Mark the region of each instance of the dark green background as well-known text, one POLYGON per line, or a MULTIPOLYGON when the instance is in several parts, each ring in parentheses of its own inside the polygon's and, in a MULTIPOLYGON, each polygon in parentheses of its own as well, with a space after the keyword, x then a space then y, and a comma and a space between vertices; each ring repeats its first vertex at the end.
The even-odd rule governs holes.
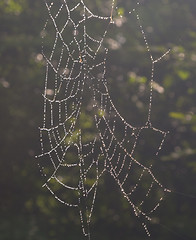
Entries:
MULTIPOLYGON (((39 173, 34 155, 40 153, 38 128, 42 121, 42 94, 44 82, 44 67, 43 62, 38 60, 37 56, 41 51, 41 39, 40 34, 46 18, 45 6, 42 0, 1 0, 0 5, 0 240, 72 240, 83 239, 78 215, 71 209, 65 207, 55 200, 48 192, 41 188, 43 181, 39 173)), ((164 203, 156 213, 156 224, 152 222, 150 229, 153 240, 165 240, 196 239, 196 185, 196 62, 196 0, 143 0, 139 10, 140 17, 150 46, 154 56, 160 56, 171 47, 171 52, 168 58, 158 64, 155 73, 155 81, 164 88, 164 93, 159 93, 154 89, 152 112, 153 125, 170 132, 162 151, 156 169, 156 173, 163 184, 174 191, 166 196, 164 203)), ((138 125, 145 122, 144 117, 146 113, 148 91, 139 92, 140 87, 149 84, 150 64, 144 43, 135 18, 130 14, 128 22, 118 29, 112 29, 110 36, 117 42, 119 34, 127 40, 118 50, 110 50, 107 63, 110 70, 108 80, 113 100, 122 115, 127 119, 138 125), (131 76, 127 72, 135 72, 131 76)), ((134 217, 129 205, 122 200, 118 190, 113 182, 106 177, 104 183, 99 189, 92 225, 92 239, 100 239, 105 240, 114 239, 133 240, 148 239, 139 221, 134 217)), ((103 12, 107 1, 99 0, 84 2, 97 12, 103 12)), ((118 1, 119 13, 132 8, 136 1, 124 0, 118 1)), ((153 141, 149 143, 149 152, 153 145, 153 141)))

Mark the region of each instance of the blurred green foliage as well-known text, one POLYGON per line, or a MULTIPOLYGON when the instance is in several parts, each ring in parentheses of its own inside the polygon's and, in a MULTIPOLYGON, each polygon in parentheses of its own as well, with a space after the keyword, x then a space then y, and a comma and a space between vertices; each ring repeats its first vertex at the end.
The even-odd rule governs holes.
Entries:
MULTIPOLYGON (((42 93, 44 77, 44 62, 40 56, 42 42, 40 35, 44 24, 46 12, 43 1, 37 0, 1 0, 0 5, 0 138, 1 157, 0 162, 0 240, 59 240, 63 239, 70 240, 82 239, 79 216, 73 209, 69 209, 59 203, 46 191, 41 187, 44 182, 39 173, 34 155, 39 153, 39 139, 37 127, 41 125, 42 117, 42 93)), ((152 239, 165 240, 196 239, 195 227, 196 221, 195 198, 196 194, 196 143, 195 139, 196 127, 196 80, 196 4, 195 0, 151 0, 142 2, 139 8, 142 23, 153 55, 159 57, 170 47, 172 52, 165 60, 157 64, 155 75, 155 81, 152 114, 153 124, 162 130, 171 130, 160 156, 154 167, 157 176, 163 184, 175 192, 169 195, 153 220, 151 226, 152 239)), ((149 84, 151 64, 149 60, 141 33, 134 16, 129 15, 129 20, 125 20, 127 9, 132 9, 137 1, 119 0, 116 18, 121 16, 125 21, 118 27, 110 29, 109 37, 113 40, 108 42, 109 51, 107 66, 109 70, 107 76, 113 101, 126 120, 136 125, 144 124, 148 107, 149 84), (117 43, 116 49, 111 43, 117 43)), ((114 182, 107 176, 101 181, 92 223, 92 233, 93 239, 116 240, 120 238, 138 240, 147 238, 138 220, 134 217, 130 207, 122 198, 114 182)), ((108 1, 98 0, 96 1, 85 1, 95 12, 106 12, 108 1)), ((92 128, 93 124, 92 120, 85 112, 80 117, 82 127, 86 129, 92 128)), ((148 145, 149 152, 156 143, 150 140, 148 145)), ((92 31, 102 27, 92 25, 92 31)), ((91 132, 85 136, 87 140, 91 139, 91 132)), ((106 114, 100 110, 99 115, 106 114)))
POLYGON ((19 15, 24 9, 26 2, 25 0, 17 0, 19 1, 11 0, 2 0, 0 3, 0 7, 2 11, 8 14, 12 14, 19 15))

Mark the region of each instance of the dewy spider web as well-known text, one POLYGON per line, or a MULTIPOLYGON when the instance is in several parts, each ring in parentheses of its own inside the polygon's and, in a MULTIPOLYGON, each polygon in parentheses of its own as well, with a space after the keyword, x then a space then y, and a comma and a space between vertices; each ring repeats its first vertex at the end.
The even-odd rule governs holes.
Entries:
POLYGON ((46 62, 45 90, 43 95, 44 101, 44 110, 43 125, 40 130, 41 153, 38 157, 40 170, 46 180, 44 185, 56 199, 67 206, 78 208, 83 232, 86 237, 90 240, 90 232, 89 227, 95 202, 98 184, 101 177, 108 172, 118 185, 121 192, 133 209, 135 216, 140 218, 147 235, 151 236, 146 225, 151 219, 150 215, 158 208, 166 192, 170 192, 157 180, 152 171, 152 161, 143 162, 137 159, 137 152, 140 145, 140 140, 146 135, 160 135, 160 141, 154 155, 159 154, 167 134, 166 132, 156 128, 151 123, 151 117, 154 71, 155 66, 169 51, 157 59, 153 58, 137 9, 139 3, 128 13, 135 15, 141 33, 151 62, 151 68, 150 92, 148 114, 146 124, 140 127, 134 127, 123 118, 114 105, 109 92, 106 76, 106 60, 108 50, 103 48, 103 44, 110 27, 115 23, 114 13, 116 8, 113 0, 111 6, 111 14, 105 17, 94 14, 83 1, 63 0, 53 1, 45 0, 45 5, 49 16, 42 33, 45 42, 53 40, 51 50, 43 49, 42 53, 46 62), (91 26, 94 20, 106 26, 101 36, 94 36, 87 26, 91 26), (91 127, 84 126, 86 118, 91 122, 91 127))

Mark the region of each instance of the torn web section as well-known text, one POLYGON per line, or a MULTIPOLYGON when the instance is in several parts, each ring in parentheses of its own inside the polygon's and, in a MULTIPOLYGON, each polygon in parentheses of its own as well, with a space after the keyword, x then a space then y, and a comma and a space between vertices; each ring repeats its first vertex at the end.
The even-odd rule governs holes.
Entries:
MULTIPOLYGON (((106 76, 106 71, 103 71, 104 74, 94 78, 93 86, 94 96, 95 120, 97 128, 99 132, 99 136, 101 143, 101 147, 105 160, 105 168, 116 181, 119 186, 122 193, 132 207, 136 216, 140 218, 145 229, 148 235, 150 235, 146 223, 151 220, 150 216, 159 206, 167 190, 163 186, 154 176, 152 167, 162 146, 167 133, 153 127, 150 120, 152 103, 152 88, 148 87, 150 99, 150 104, 148 105, 146 121, 141 127, 135 127, 128 123, 118 111, 115 106, 110 96, 106 76), (149 149, 148 143, 150 138, 154 142, 155 149, 149 149), (152 153, 149 156, 148 152, 152 153), (141 156, 146 156, 142 158, 141 156)), ((150 64, 151 74, 150 83, 152 84, 154 77, 154 64, 155 62, 150 54, 148 58, 150 64)), ((147 53, 151 50, 150 49, 141 25, 139 23, 139 26, 144 43, 144 47, 147 53)), ((136 21, 140 21, 138 16, 136 13, 136 21)), ((168 53, 167 51, 159 60, 168 53)))
MULTIPOLYGON (((166 190, 153 174, 152 166, 154 158, 162 145, 165 134, 156 129, 153 129, 146 126, 139 128, 132 127, 120 118, 115 110, 109 107, 110 111, 106 111, 107 107, 105 106, 102 110, 101 114, 95 116, 97 127, 99 130, 99 134, 102 145, 102 150, 106 161, 105 166, 110 175, 114 178, 120 189, 122 194, 127 200, 131 206, 135 214, 141 221, 148 235, 150 235, 146 224, 151 220, 152 213, 158 208, 165 194, 166 190), (152 139, 158 135, 159 135, 159 142, 156 148, 150 156, 145 155, 145 151, 142 149, 144 144, 148 143, 150 134, 152 139), (115 130, 119 128, 121 129, 121 133, 115 130), (144 155, 143 159, 140 158, 144 155)), ((147 145, 145 150, 149 150, 147 145)))
MULTIPOLYGON (((146 183, 147 179, 151 184, 155 179, 152 173, 149 168, 144 166, 133 157, 136 150, 138 139, 138 132, 142 130, 135 128, 130 125, 120 116, 118 112, 112 104, 112 103, 107 91, 103 93, 98 92, 98 96, 102 98, 105 97, 105 100, 100 102, 105 104, 97 104, 98 113, 95 117, 97 129, 99 130, 99 135, 102 147, 102 151, 105 159, 105 168, 114 179, 119 186, 122 193, 131 205, 133 209, 136 216, 141 218, 143 223, 146 221, 150 220, 147 212, 140 207, 143 205, 144 197, 148 197, 150 193, 152 186, 150 185, 147 190, 146 189, 146 183), (134 192, 138 193, 137 191, 139 188, 139 194, 134 199, 130 196, 134 192), (142 191, 148 191, 144 194, 140 191, 142 191), (141 189, 140 184, 142 187, 141 189)), ((147 229, 146 225, 143 226, 147 229)), ((156 184, 159 184, 157 180, 156 184)))

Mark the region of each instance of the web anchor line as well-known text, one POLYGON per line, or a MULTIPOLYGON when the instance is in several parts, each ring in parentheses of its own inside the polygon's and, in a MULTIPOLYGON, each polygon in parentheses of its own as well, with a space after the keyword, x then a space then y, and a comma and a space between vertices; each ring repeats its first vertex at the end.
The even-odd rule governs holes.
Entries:
POLYGON ((46 65, 46 69, 43 98, 43 126, 39 128, 41 152, 37 157, 39 161, 38 165, 45 182, 43 184, 58 201, 68 207, 78 208, 83 235, 89 240, 91 239, 90 230, 90 225, 96 199, 97 189, 101 178, 108 173, 114 180, 119 188, 121 193, 130 205, 136 217, 140 219, 146 234, 150 236, 147 224, 151 219, 152 213, 156 211, 163 200, 166 192, 172 192, 163 186, 154 175, 151 162, 148 164, 137 157, 137 153, 143 134, 147 131, 160 136, 160 141, 155 152, 155 157, 159 155, 168 132, 155 128, 151 122, 153 95, 154 71, 157 63, 161 61, 171 50, 166 51, 161 57, 154 59, 143 28, 137 9, 141 4, 137 2, 136 6, 128 14, 134 14, 144 41, 145 46, 151 61, 151 73, 147 120, 143 126, 137 127, 129 124, 119 112, 112 100, 108 87, 106 76, 107 70, 106 66, 108 49, 104 49, 104 41, 110 29, 111 24, 115 24, 115 0, 112 0, 111 9, 109 16, 101 16, 93 13, 86 5, 83 0, 78 0, 76 4, 69 0, 55 1, 44 0, 48 16, 43 32, 43 41, 50 41, 49 51, 42 47, 42 52, 46 65), (87 23, 94 20, 100 22, 104 25, 102 34, 91 33, 87 23), (91 131, 85 130, 89 127, 83 126, 84 121, 92 123, 91 131), (154 199, 157 192, 161 195, 154 199), (122 130, 120 134, 118 129, 122 130))

